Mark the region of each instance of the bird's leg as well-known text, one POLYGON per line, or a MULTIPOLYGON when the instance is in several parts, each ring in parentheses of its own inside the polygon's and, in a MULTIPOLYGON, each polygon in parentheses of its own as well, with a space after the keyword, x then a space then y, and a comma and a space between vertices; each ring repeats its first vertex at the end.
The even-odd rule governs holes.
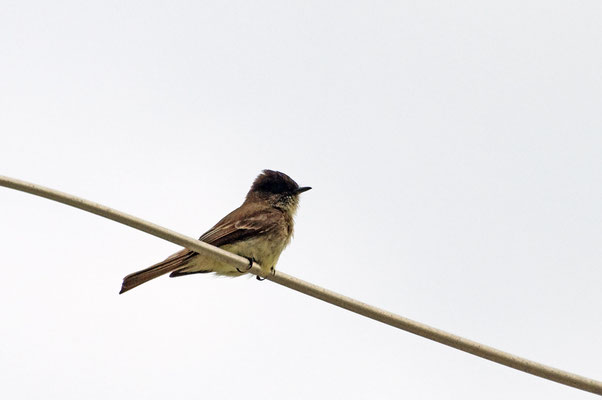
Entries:
POLYGON ((254 262, 256 263, 257 261, 252 257, 245 257, 249 262, 249 264, 245 271, 241 271, 238 267, 236 268, 239 273, 243 274, 250 270, 251 269, 254 262))

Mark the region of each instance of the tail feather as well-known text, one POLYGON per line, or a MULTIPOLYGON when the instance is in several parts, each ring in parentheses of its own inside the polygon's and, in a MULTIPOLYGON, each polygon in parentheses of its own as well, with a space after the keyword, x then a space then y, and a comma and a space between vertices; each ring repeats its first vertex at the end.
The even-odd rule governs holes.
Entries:
POLYGON ((202 270, 188 271, 185 269, 179 269, 170 273, 170 275, 169 275, 171 278, 176 277, 184 276, 194 274, 202 274, 214 272, 215 271, 207 270, 202 270))
POLYGON ((165 260, 140 271, 127 275, 123 280, 121 289, 119 294, 121 294, 148 281, 167 273, 171 272, 186 266, 192 257, 193 257, 198 253, 185 249, 184 249, 179 252, 174 254, 165 260))

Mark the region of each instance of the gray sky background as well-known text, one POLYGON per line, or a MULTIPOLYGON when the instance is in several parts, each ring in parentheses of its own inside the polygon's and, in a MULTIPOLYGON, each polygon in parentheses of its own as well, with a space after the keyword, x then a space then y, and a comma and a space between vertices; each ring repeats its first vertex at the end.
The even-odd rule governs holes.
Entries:
MULTIPOLYGON (((195 237, 241 203, 253 179, 264 168, 279 169, 313 190, 302 196, 294 241, 281 258, 277 269, 399 314, 537 361, 602 380, 602 183, 602 4, 598 1, 466 1, 457 3, 422 0, 397 2, 304 1, 124 2, 3 2, 0 17, 0 173, 76 194, 195 237)), ((198 276, 176 279, 161 278, 119 297, 122 276, 157 262, 179 247, 102 218, 25 194, 1 188, 0 374, 5 398, 116 399, 134 398, 293 399, 320 398, 505 399, 510 398, 591 399, 592 395, 503 367, 375 322, 267 282, 198 276)))

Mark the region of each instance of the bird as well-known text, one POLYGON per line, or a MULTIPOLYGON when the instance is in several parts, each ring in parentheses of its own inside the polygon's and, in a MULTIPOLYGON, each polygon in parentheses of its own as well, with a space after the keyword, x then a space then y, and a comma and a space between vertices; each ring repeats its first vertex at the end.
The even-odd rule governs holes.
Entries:
MULTIPOLYGON (((275 267, 282 252, 293 236, 294 218, 298 207, 300 194, 311 189, 311 187, 301 187, 291 178, 283 172, 265 169, 257 176, 248 192, 242 205, 228 214, 201 236, 199 240, 247 258, 252 266, 253 261, 261 265, 263 277, 275 273, 275 267)), ((217 261, 207 256, 188 249, 182 249, 162 261, 147 268, 125 276, 119 293, 121 294, 162 275, 169 273, 171 278, 200 273, 213 273, 224 276, 233 277, 244 275, 246 272, 226 263, 217 261)))

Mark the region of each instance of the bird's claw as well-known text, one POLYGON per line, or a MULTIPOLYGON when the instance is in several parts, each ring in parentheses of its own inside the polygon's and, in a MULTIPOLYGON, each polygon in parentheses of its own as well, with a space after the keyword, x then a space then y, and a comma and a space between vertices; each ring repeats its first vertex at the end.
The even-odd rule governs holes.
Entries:
POLYGON ((254 258, 250 257, 245 257, 249 262, 249 264, 245 271, 241 271, 238 267, 236 268, 239 273, 243 274, 250 270, 252 267, 254 262, 256 262, 256 260, 254 258))
MULTIPOLYGON (((272 266, 270 269, 269 275, 274 276, 275 274, 275 268, 272 266)), ((259 281, 263 281, 267 278, 257 275, 256 278, 259 281)))

